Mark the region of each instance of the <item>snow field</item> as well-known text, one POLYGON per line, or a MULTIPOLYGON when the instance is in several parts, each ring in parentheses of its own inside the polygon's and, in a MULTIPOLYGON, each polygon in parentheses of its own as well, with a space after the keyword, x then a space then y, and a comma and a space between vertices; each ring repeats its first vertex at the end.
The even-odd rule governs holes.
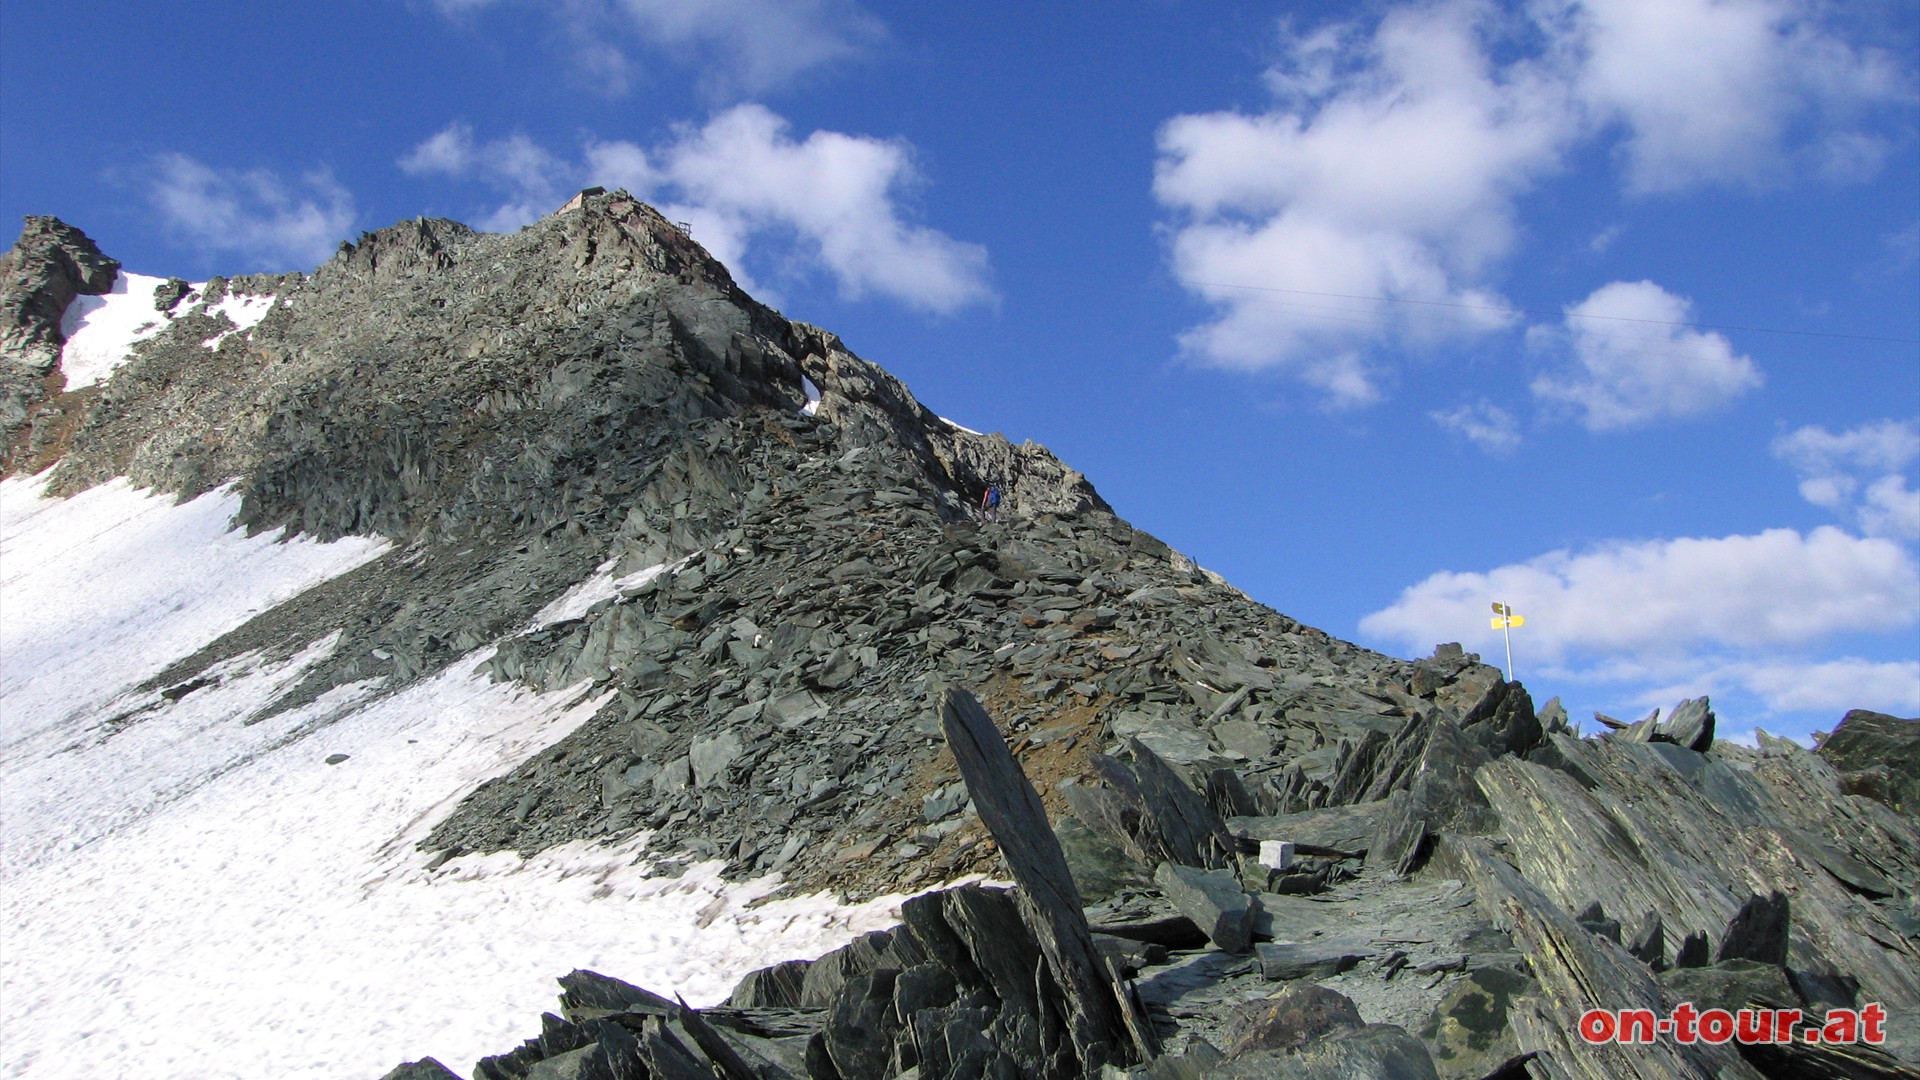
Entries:
POLYGON ((63 314, 61 328, 65 340, 60 363, 66 378, 66 389, 73 390, 102 381, 125 360, 134 344, 160 333, 170 324, 172 315, 154 310, 154 290, 167 279, 121 271, 117 274, 109 294, 75 296, 63 314))
POLYGON ((240 502, 230 490, 213 491, 180 506, 172 498, 139 491, 121 478, 66 499, 44 499, 45 476, 0 480, 0 749, 62 726, 76 714, 93 715, 136 684, 263 611, 379 556, 390 546, 383 540, 350 538, 324 545, 303 537, 280 543, 278 532, 248 537, 227 527, 240 502))
MULTIPOLYGON (((745 906, 773 890, 775 880, 725 884, 715 863, 692 866, 680 878, 650 877, 640 837, 615 845, 573 844, 524 859, 512 854, 468 855, 431 870, 414 844, 466 793, 568 734, 600 704, 581 687, 542 695, 477 673, 492 650, 479 650, 435 677, 380 699, 371 683, 340 688, 309 705, 254 724, 246 722, 334 646, 333 636, 278 664, 238 656, 213 673, 219 680, 176 700, 125 694, 125 686, 265 608, 381 553, 381 543, 278 543, 222 531, 232 496, 216 493, 179 507, 114 483, 61 502, 40 500, 34 481, 0 489, 0 833, 0 1075, 54 1079, 104 1076, 376 1078, 401 1061, 432 1055, 464 1075, 479 1056, 514 1048, 556 1004, 556 977, 583 966, 701 1004, 719 1001, 742 973, 780 959, 816 955, 897 919, 897 897, 848 908, 818 896, 745 906), (132 709, 138 715, 111 736, 101 722, 132 709)), ((635 583, 604 567, 552 615, 635 583)))

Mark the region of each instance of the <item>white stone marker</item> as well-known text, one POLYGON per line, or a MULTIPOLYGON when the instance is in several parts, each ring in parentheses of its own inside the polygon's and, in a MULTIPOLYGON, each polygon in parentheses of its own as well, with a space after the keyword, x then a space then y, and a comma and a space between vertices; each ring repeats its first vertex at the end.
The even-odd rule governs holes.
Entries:
POLYGON ((1259 863, 1272 870, 1285 870, 1290 868, 1294 860, 1295 846, 1293 842, 1285 841, 1271 841, 1263 840, 1260 844, 1259 863))

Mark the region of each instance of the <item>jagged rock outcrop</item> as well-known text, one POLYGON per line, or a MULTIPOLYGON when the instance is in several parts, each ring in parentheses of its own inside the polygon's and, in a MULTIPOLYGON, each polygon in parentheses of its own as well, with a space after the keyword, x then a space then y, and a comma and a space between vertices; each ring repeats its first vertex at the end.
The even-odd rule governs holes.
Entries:
POLYGON ((1840 724, 1819 743, 1817 753, 1841 775, 1843 789, 1849 793, 1869 797, 1911 816, 1920 811, 1920 719, 1903 719, 1865 710, 1852 710, 1843 717, 1840 724))
POLYGON ((75 296, 104 294, 111 289, 121 264, 105 256, 84 232, 50 216, 29 216, 15 245, 0 258, 0 474, 12 471, 30 455, 33 421, 48 399, 58 394, 62 384, 56 369, 64 339, 62 318, 75 296))
POLYGON ((84 232, 51 216, 27 216, 22 233, 12 248, 0 258, 0 361, 45 372, 57 362, 64 338, 60 323, 68 306, 77 295, 102 295, 111 289, 121 264, 105 256, 84 232))

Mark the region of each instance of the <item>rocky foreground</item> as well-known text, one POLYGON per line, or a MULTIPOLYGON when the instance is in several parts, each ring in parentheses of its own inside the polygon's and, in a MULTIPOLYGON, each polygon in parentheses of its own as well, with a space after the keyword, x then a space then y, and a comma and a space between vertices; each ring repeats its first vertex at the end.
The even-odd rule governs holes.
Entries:
MULTIPOLYGON (((50 472, 55 494, 120 476, 185 496, 233 483, 247 528, 389 537, 390 553, 262 614, 151 680, 167 702, 217 684, 236 657, 284 658, 330 641, 329 652, 263 711, 314 705, 342 686, 389 695, 477 654, 496 677, 598 703, 578 730, 472 793, 435 824, 421 859, 645 836, 664 873, 697 858, 855 896, 916 890, 977 874, 1017 883, 930 891, 903 904, 901 928, 745 978, 727 1005, 696 1011, 605 975, 575 971, 537 1039, 477 1066, 483 1079, 530 1077, 1763 1077, 1920 1075, 1919 721, 1852 713, 1815 752, 1766 738, 1756 750, 1717 742, 1705 699, 1590 737, 1456 645, 1412 663, 1368 652, 1264 608, 1117 516, 1085 479, 1045 450, 946 423, 834 336, 758 305, 686 234, 623 193, 591 193, 517 234, 496 237, 425 218, 366 235, 312 274, 162 284, 152 299, 156 328, 103 383, 68 379, 60 321, 76 297, 106 293, 119 268, 75 228, 37 217, 0 265, 0 472, 50 472), (1577 1029, 1587 1009, 1668 1009, 1684 1000, 1700 1008, 1880 1006, 1889 1018, 1884 1045, 1586 1044, 1577 1029), (220 303, 235 295, 273 302, 256 325, 238 327, 220 303), (999 522, 970 512, 988 482, 1009 495, 999 522)), ((115 731, 153 718, 136 712, 103 721, 115 731)), ((424 1061, 391 1076, 447 1076, 424 1061)))
MULTIPOLYGON (((967 886, 921 894, 902 905, 903 923, 813 961, 791 961, 747 975, 724 1007, 697 1010, 592 971, 562 977, 561 1014, 543 1016, 540 1037, 476 1067, 476 1080, 560 1078, 1213 1077, 1355 1078, 1919 1077, 1920 1038, 1898 1019, 1920 1006, 1920 922, 1912 899, 1920 840, 1911 804, 1848 794, 1920 765, 1920 721, 1853 712, 1817 753, 1771 738, 1758 751, 1712 743, 1714 717, 1703 699, 1596 740, 1576 738, 1553 709, 1534 716, 1522 688, 1445 649, 1406 688, 1412 714, 1396 735, 1344 748, 1336 766, 1287 814, 1249 814, 1231 765, 1198 778, 1131 737, 1117 756, 1093 758, 1104 785, 1069 789, 1075 814, 1113 862, 1094 865, 1066 854, 1008 743, 970 694, 947 692, 942 731, 1016 887, 967 886), (1891 1019, 1883 1044, 1588 1044, 1575 1031, 1588 1009, 1648 1009, 1663 1017, 1684 1001, 1699 1010, 1799 1009, 1817 1024, 1829 1011, 1878 1004, 1891 1019)), ((387 1080, 454 1076, 431 1059, 396 1067, 387 1080)))

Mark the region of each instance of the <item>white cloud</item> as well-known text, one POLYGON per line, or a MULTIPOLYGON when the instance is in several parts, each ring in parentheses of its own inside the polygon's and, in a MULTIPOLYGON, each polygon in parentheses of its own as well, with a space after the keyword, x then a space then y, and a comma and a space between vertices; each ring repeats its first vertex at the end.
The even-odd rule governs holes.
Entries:
POLYGON ((509 199, 473 223, 485 231, 512 231, 539 218, 558 207, 573 168, 550 154, 521 133, 477 144, 468 125, 455 122, 417 146, 398 162, 403 170, 414 175, 440 175, 478 180, 508 195, 509 199))
POLYGON ((1737 354, 1724 336, 1685 328, 1691 303, 1649 281, 1610 283, 1594 291, 1587 299, 1567 309, 1564 338, 1575 365, 1569 370, 1541 375, 1531 386, 1541 400, 1573 407, 1589 431, 1609 431, 1710 412, 1759 387, 1764 379, 1750 358, 1737 354))
POLYGON ((1849 709, 1863 708, 1904 716, 1920 715, 1920 661, 1870 661, 1851 657, 1825 661, 1738 664, 1716 673, 1719 678, 1734 682, 1755 693, 1774 711, 1826 712, 1838 715, 1849 709))
POLYGON ((786 121, 761 105, 749 104, 726 110, 701 127, 683 127, 669 140, 652 148, 621 141, 588 143, 579 162, 559 159, 521 135, 477 144, 464 126, 454 125, 418 145, 401 163, 408 171, 458 176, 483 182, 508 198, 482 221, 483 227, 511 227, 554 210, 565 191, 590 184, 624 188, 656 204, 668 217, 689 222, 697 239, 738 274, 769 259, 827 271, 847 296, 882 295, 940 314, 992 299, 986 250, 908 221, 902 196, 920 181, 906 143, 820 130, 796 140, 786 121))
MULTIPOLYGON (((699 67, 708 92, 722 98, 758 94, 789 85, 810 72, 855 59, 886 35, 883 24, 852 0, 568 0, 550 7, 581 74, 613 94, 625 93, 644 66, 642 59, 699 67)), ((465 18, 497 0, 435 0, 435 5, 448 17, 465 18)))
POLYGON ((1514 238, 1512 199, 1557 164, 1560 145, 1570 133, 1562 92, 1526 64, 1496 70, 1482 47, 1479 8, 1451 4, 1392 11, 1370 37, 1346 27, 1308 37, 1268 81, 1281 95, 1280 108, 1267 114, 1220 113, 1176 117, 1160 133, 1154 193, 1182 219, 1170 245, 1174 270, 1184 285, 1216 307, 1216 318, 1184 336, 1183 346, 1202 362, 1242 370, 1274 367, 1291 372, 1345 405, 1377 397, 1377 380, 1357 351, 1390 339, 1418 341, 1486 331, 1510 324, 1499 297, 1476 283, 1485 270, 1508 253, 1514 238))
MULTIPOLYGON (((1160 130, 1154 192, 1170 215, 1168 259, 1180 284, 1213 308, 1211 318, 1181 335, 1182 350, 1201 363, 1240 371, 1273 370, 1298 378, 1340 406, 1375 401, 1389 373, 1386 350, 1482 334, 1512 325, 1494 283, 1519 239, 1517 200, 1597 145, 1618 149, 1623 187, 1637 194, 1782 179, 1801 171, 1844 182, 1873 174, 1890 143, 1869 126, 1910 91, 1896 61, 1882 50, 1853 46, 1821 19, 1811 0, 1539 0, 1521 5, 1443 0, 1389 7, 1376 21, 1339 22, 1298 33, 1283 23, 1283 57, 1266 74, 1270 108, 1175 116, 1160 130)), ((1720 383, 1685 380, 1685 388, 1724 395, 1752 382, 1739 357, 1712 357, 1710 336, 1685 339, 1695 376, 1718 362, 1720 383)), ((1614 404, 1643 413, 1635 402, 1596 400, 1603 416, 1614 404)), ((1617 233, 1611 229, 1593 242, 1602 251, 1617 233)))
POLYGON ((1807 645, 1841 633, 1898 631, 1920 622, 1920 570, 1911 554, 1888 539, 1858 537, 1829 526, 1805 533, 1779 528, 1752 535, 1605 544, 1579 554, 1562 550, 1484 572, 1441 572, 1405 590, 1392 606, 1364 617, 1359 628, 1366 637, 1423 653, 1438 642, 1456 640, 1497 650, 1500 635, 1489 627, 1491 601, 1510 603, 1527 621, 1523 632, 1530 654, 1555 664, 1607 662, 1664 668, 1687 664, 1703 650, 1758 650, 1807 645))
POLYGON ((269 264, 273 268, 310 267, 324 261, 351 231, 356 213, 351 195, 324 169, 316 169, 291 183, 270 170, 215 169, 185 154, 167 153, 154 158, 150 170, 139 178, 146 198, 167 230, 203 251, 234 253, 269 264))
POLYGON ((1884 150, 1880 140, 1845 126, 1864 105, 1894 99, 1904 87, 1896 62, 1881 50, 1855 48, 1820 26, 1818 5, 1795 0, 1561 0, 1543 6, 1578 60, 1571 73, 1579 99, 1603 121, 1617 120, 1626 130, 1621 149, 1629 191, 1668 191, 1703 183, 1754 182, 1780 178, 1790 166, 1790 140, 1796 124, 1815 128, 1805 150, 1815 169, 1841 181, 1871 176, 1884 150))
POLYGON ((1502 454, 1511 452, 1522 442, 1517 422, 1510 412, 1484 400, 1462 405, 1452 410, 1430 412, 1428 416, 1442 427, 1467 439, 1489 453, 1502 454))
POLYGON ((1906 472, 1920 457, 1920 419, 1904 421, 1884 420, 1836 434, 1818 426, 1806 426, 1773 441, 1773 453, 1796 470, 1801 479, 1800 492, 1809 502, 1837 513, 1871 535, 1920 540, 1920 493, 1909 488, 1906 472))

